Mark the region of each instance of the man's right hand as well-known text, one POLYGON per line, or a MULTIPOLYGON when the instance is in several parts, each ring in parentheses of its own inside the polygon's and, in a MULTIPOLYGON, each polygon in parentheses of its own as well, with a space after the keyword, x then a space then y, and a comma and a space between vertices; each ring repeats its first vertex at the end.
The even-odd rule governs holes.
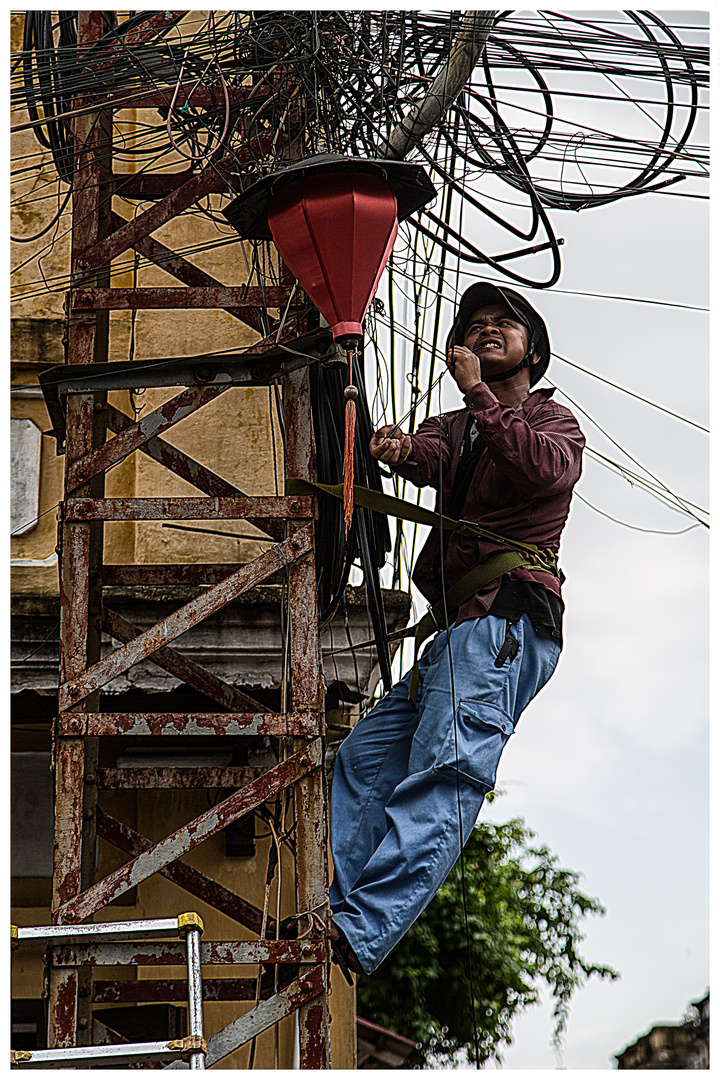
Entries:
POLYGON ((377 460, 391 466, 402 463, 410 456, 412 449, 412 442, 411 437, 399 431, 395 431, 393 437, 389 439, 385 438, 387 434, 394 431, 394 425, 385 425, 372 435, 369 445, 370 453, 377 460))

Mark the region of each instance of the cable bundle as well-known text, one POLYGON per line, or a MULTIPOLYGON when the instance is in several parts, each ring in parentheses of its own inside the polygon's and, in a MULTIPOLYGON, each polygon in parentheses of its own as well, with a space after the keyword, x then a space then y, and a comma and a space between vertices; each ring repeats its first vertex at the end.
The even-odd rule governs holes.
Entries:
MULTIPOLYGON (((352 564, 359 557, 364 579, 367 605, 377 645, 379 664, 384 685, 388 690, 392 683, 387 635, 379 573, 391 546, 388 524, 384 516, 356 506, 347 538, 342 500, 321 495, 315 547, 321 555, 317 565, 318 600, 321 624, 329 622, 342 601, 352 564)), ((347 379, 345 367, 316 364, 310 367, 311 400, 315 438, 317 478, 320 483, 343 485, 345 388, 347 379)), ((382 482, 378 464, 369 453, 368 445, 373 431, 365 391, 362 350, 357 351, 353 367, 353 382, 358 391, 356 403, 356 436, 354 442, 354 478, 356 484, 382 491, 382 482)))

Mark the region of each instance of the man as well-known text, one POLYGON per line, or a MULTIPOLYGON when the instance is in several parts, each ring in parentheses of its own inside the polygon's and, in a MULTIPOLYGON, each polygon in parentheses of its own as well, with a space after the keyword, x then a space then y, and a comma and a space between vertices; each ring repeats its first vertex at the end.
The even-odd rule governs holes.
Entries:
MULTIPOLYGON (((410 671, 357 725, 341 747, 336 760, 331 803, 331 839, 335 872, 331 893, 333 955, 344 971, 372 972, 427 905, 452 868, 475 823, 485 795, 494 786, 499 758, 524 708, 552 675, 561 650, 563 606, 558 569, 551 558, 540 564, 521 565, 459 598, 448 619, 421 656, 416 672, 417 694, 412 701, 410 671)), ((455 520, 472 521, 508 543, 460 531, 433 529, 416 563, 412 581, 433 605, 468 572, 501 551, 512 551, 512 541, 557 553, 586 442, 571 411, 552 400, 553 389, 531 390, 547 369, 551 351, 545 323, 528 302, 512 289, 477 283, 464 293, 447 344, 447 365, 465 400, 465 408, 425 420, 411 437, 386 425, 371 437, 371 455, 417 485, 438 489, 437 509, 455 520)))

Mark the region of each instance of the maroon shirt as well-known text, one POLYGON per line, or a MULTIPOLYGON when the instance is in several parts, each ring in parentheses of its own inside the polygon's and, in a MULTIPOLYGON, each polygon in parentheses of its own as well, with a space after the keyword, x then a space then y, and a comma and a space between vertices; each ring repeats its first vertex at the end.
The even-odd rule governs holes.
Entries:
MULTIPOLYGON (((501 404, 485 383, 479 383, 465 397, 467 408, 425 420, 412 437, 412 457, 394 468, 397 473, 416 485, 438 487, 440 457, 443 465, 443 513, 447 511, 469 415, 473 415, 486 446, 479 458, 460 517, 479 524, 496 533, 558 552, 561 534, 568 515, 573 488, 581 473, 581 461, 585 440, 575 417, 567 408, 551 399, 555 390, 545 388, 531 393, 517 409, 501 404)), ((446 589, 491 555, 508 548, 477 537, 461 536, 454 532, 448 535, 444 568, 446 589)), ((417 560, 413 576, 414 583, 432 604, 441 598, 439 529, 433 529, 417 560)), ((456 621, 486 615, 501 583, 497 580, 461 605, 456 621)), ((506 575, 510 579, 534 581, 560 596, 560 582, 553 574, 520 567, 506 575)))

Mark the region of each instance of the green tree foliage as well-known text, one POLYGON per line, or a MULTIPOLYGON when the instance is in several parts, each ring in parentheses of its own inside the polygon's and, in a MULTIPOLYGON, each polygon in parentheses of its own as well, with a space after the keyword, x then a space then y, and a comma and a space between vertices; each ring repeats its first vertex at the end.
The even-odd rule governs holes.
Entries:
MULTIPOLYGON (((546 846, 534 846, 535 835, 520 818, 502 824, 484 823, 474 829, 464 853, 467 906, 480 1064, 493 1057, 500 1061, 502 1048, 512 1042, 512 1022, 522 1010, 537 1002, 543 982, 549 987, 555 1002, 554 1044, 560 1048, 573 992, 591 975, 616 979, 614 970, 585 961, 578 951, 584 936, 578 925, 587 914, 604 915, 603 906, 578 890, 579 873, 558 867, 558 860, 546 846)), ((471 1061, 475 1061, 467 943, 464 919, 460 867, 458 863, 429 906, 375 973, 358 981, 358 1014, 422 1044, 409 1064, 420 1068, 429 1060, 443 1068, 463 1048, 471 1061)))

